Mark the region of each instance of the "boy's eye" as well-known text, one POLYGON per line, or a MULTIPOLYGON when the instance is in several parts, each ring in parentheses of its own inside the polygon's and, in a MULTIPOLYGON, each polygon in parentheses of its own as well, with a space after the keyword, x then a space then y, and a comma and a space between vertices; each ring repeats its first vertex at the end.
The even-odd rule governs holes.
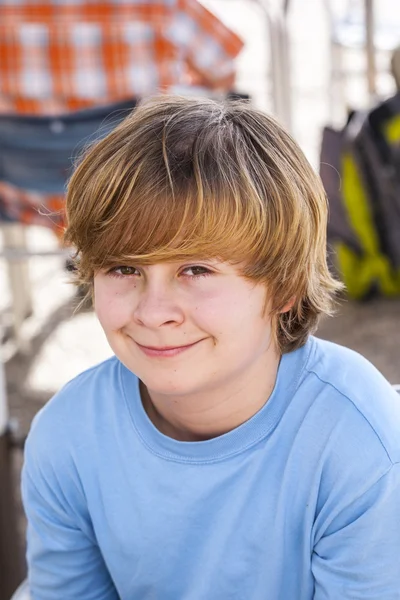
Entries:
MULTIPOLYGON (((109 275, 116 277, 123 277, 125 278, 140 275, 140 271, 135 267, 126 265, 121 265, 112 268, 108 271, 109 275)), ((204 276, 211 275, 212 271, 205 267, 198 265, 194 265, 181 270, 181 275, 185 276, 189 278, 198 278, 204 276)))
POLYGON ((197 266, 186 267, 183 271, 184 274, 190 276, 190 277, 194 277, 205 276, 211 274, 211 271, 205 267, 195 265, 197 266))
POLYGON ((110 273, 119 276, 127 276, 134 275, 137 273, 137 269, 135 267, 122 265, 122 266, 115 267, 110 270, 110 273))

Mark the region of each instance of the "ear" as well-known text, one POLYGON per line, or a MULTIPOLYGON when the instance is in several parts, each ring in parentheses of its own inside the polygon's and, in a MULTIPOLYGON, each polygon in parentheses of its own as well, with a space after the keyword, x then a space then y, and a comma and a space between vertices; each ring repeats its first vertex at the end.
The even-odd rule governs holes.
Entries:
POLYGON ((293 307, 296 300, 296 298, 294 295, 284 306, 279 312, 279 314, 282 314, 290 311, 293 307))

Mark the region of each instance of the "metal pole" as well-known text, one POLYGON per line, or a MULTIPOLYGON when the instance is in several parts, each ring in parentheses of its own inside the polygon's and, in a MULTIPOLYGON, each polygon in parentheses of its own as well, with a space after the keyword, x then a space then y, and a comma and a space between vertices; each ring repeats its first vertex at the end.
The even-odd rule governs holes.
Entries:
POLYGON ((4 365, 0 359, 0 600, 9 600, 15 590, 24 578, 25 572, 18 536, 17 516, 13 488, 12 466, 11 459, 11 438, 8 425, 9 421, 4 370, 4 365))
POLYGON ((276 3, 269 3, 268 0, 259 0, 259 4, 266 14, 269 32, 270 42, 271 64, 272 96, 275 115, 278 119, 286 128, 291 134, 292 128, 291 76, 290 51, 290 45, 287 27, 287 12, 289 9, 289 3, 287 0, 283 6, 276 3))
POLYGON ((372 104, 376 96, 376 68, 375 55, 374 32, 374 0, 365 0, 364 11, 365 9, 365 21, 366 43, 367 74, 368 90, 370 104, 372 104))

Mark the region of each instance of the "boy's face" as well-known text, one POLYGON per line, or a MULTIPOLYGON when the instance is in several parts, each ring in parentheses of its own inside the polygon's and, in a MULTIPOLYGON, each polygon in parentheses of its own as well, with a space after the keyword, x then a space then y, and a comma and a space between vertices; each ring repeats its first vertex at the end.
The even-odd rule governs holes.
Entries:
POLYGON ((231 386, 234 380, 239 385, 258 373, 262 374, 269 361, 277 353, 272 340, 271 319, 265 314, 266 288, 242 277, 235 266, 215 260, 197 262, 161 263, 143 267, 123 266, 107 272, 102 271, 95 276, 94 285, 95 310, 113 351, 120 360, 143 381, 148 390, 156 394, 185 396, 210 391, 214 392, 231 386))

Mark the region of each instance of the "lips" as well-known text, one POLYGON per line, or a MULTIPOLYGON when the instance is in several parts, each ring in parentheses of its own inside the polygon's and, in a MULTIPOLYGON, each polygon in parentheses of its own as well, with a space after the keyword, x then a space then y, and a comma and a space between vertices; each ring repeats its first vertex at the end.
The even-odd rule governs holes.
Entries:
POLYGON ((158 347, 146 346, 138 343, 138 345, 142 347, 150 350, 159 351, 164 351, 177 349, 184 348, 190 346, 195 344, 189 344, 182 346, 176 346, 158 347))
POLYGON ((149 346, 145 346, 136 342, 137 346, 148 356, 161 357, 168 357, 175 356, 190 349, 194 346, 201 342, 203 340, 199 340, 193 343, 180 346, 167 346, 159 347, 149 346))

